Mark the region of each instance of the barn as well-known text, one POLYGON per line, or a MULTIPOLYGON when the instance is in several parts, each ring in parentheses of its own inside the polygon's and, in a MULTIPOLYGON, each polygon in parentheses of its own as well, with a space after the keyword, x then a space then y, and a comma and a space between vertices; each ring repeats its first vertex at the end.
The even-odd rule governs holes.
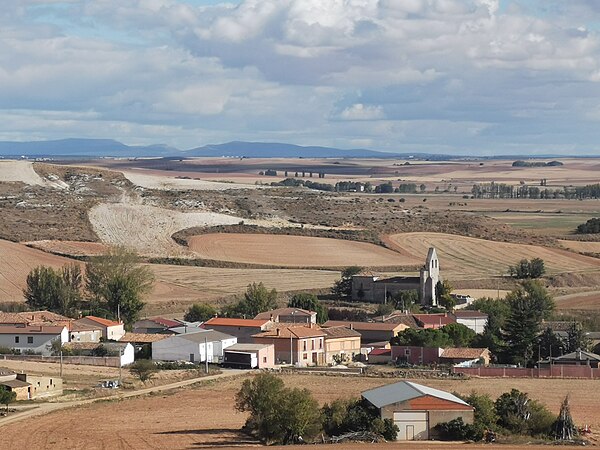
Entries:
POLYGON ((363 392, 362 397, 377 408, 378 408, 382 419, 392 419, 399 429, 397 440, 421 440, 436 439, 437 435, 436 425, 461 417, 465 423, 473 423, 475 409, 459 398, 446 392, 408 381, 401 381, 363 392))

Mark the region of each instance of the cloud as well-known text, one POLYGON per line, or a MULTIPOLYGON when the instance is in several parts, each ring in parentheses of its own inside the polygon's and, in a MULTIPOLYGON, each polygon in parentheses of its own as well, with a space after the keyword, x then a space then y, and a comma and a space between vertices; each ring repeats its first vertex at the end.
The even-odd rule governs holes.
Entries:
POLYGON ((80 0, 76 1, 16 0, 0 11, 0 117, 0 136, 38 137, 101 136, 136 142, 161 142, 186 147, 233 139, 268 140, 352 147, 361 142, 383 150, 427 149, 454 152, 507 152, 555 149, 559 146, 595 151, 599 140, 597 99, 600 94, 600 41, 597 29, 600 7, 592 0, 513 0, 502 4, 497 0, 254 0, 199 5, 185 0, 80 0))

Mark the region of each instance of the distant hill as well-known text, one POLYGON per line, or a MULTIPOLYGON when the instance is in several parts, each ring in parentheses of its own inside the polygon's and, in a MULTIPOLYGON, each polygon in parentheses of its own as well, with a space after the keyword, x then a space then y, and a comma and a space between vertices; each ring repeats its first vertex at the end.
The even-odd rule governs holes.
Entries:
POLYGON ((354 149, 346 150, 328 147, 312 146, 303 146, 281 143, 272 143, 250 142, 234 141, 229 143, 208 145, 183 152, 186 156, 201 157, 216 157, 220 156, 258 158, 296 158, 300 157, 311 158, 396 158, 401 155, 364 149, 354 149))
POLYGON ((7 156, 46 157, 55 157, 59 156, 66 157, 80 156, 85 157, 102 157, 106 156, 121 157, 166 156, 180 154, 180 150, 163 145, 137 146, 129 146, 118 141, 109 139, 91 139, 73 138, 69 139, 46 141, 14 142, 4 141, 0 141, 0 155, 7 156))

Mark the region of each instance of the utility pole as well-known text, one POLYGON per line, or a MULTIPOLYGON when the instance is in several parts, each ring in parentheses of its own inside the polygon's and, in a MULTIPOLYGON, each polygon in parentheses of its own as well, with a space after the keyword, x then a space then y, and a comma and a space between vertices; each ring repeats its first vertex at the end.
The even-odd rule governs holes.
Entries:
POLYGON ((63 373, 63 356, 62 345, 61 343, 60 351, 59 356, 60 354, 60 368, 59 370, 60 376, 62 379, 63 373))
POLYGON ((207 375, 209 372, 208 353, 208 345, 207 338, 206 335, 204 340, 205 342, 205 371, 207 375))
POLYGON ((123 386, 122 385, 122 362, 123 348, 119 348, 119 362, 118 360, 119 368, 119 387, 123 386))

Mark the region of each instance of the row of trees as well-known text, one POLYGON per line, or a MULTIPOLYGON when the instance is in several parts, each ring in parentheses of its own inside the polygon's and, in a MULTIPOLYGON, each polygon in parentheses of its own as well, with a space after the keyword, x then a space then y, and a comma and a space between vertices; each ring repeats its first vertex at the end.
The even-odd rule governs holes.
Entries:
POLYGON ((473 330, 462 324, 454 323, 443 326, 438 329, 422 329, 408 328, 398 333, 391 341, 392 345, 445 348, 450 347, 469 347, 475 342, 477 335, 473 330))
POLYGON ((587 221, 583 224, 578 225, 576 230, 578 234, 596 234, 600 233, 600 218, 592 218, 587 221))
POLYGON ((565 186, 561 189, 541 189, 536 186, 521 185, 517 186, 501 183, 492 182, 472 185, 471 193, 476 198, 510 198, 553 199, 595 199, 600 198, 600 184, 596 184, 583 186, 565 186))
POLYGON ((508 271, 510 276, 519 279, 538 278, 545 274, 545 264, 543 260, 539 258, 534 258, 530 260, 525 259, 521 259, 517 265, 513 266, 509 266, 508 271))
POLYGON ((320 408, 318 403, 307 389, 303 389, 286 387, 280 377, 267 373, 261 373, 250 379, 245 380, 240 390, 236 395, 236 410, 250 413, 245 425, 247 431, 267 444, 280 444, 309 443, 322 433, 332 437, 348 431, 365 431, 379 435, 389 440, 396 440, 398 429, 390 419, 380 420, 377 409, 360 399, 337 400, 320 408))
POLYGON ((127 327, 136 321, 144 305, 143 298, 152 288, 154 280, 152 272, 145 266, 141 265, 138 257, 135 253, 123 247, 113 247, 105 254, 91 259, 83 273, 80 266, 75 264, 67 265, 59 269, 44 266, 36 267, 28 274, 24 296, 29 307, 33 309, 44 309, 73 317, 84 311, 104 317, 121 317, 127 327))

